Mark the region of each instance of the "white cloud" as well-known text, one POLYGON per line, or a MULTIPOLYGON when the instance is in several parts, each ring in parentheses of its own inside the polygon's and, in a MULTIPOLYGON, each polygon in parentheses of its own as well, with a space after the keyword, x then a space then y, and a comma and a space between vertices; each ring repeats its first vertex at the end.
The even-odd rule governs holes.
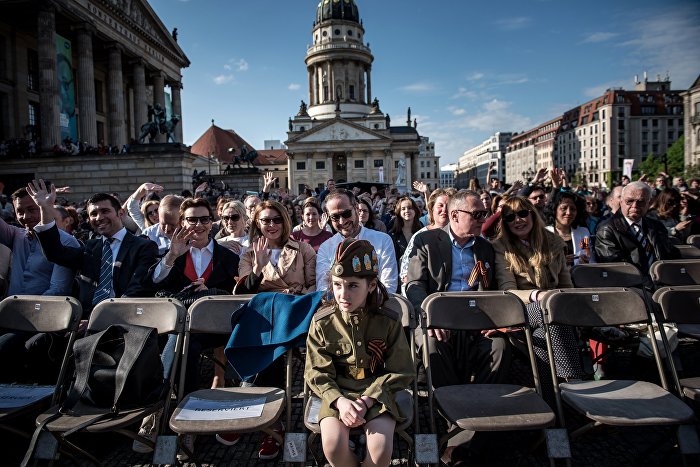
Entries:
POLYGON ((226 64, 222 67, 226 70, 230 70, 229 71, 233 68, 228 64, 226 64))
POLYGON ((452 107, 448 107, 448 109, 452 115, 457 116, 464 115, 466 112, 467 111, 463 108, 454 107, 450 106, 452 107))
POLYGON ((589 34, 580 42, 581 44, 590 43, 597 43, 604 42, 619 36, 619 34, 610 32, 595 32, 589 34))
POLYGON ((248 62, 244 59, 241 59, 237 61, 236 60, 235 64, 237 67, 238 71, 248 71, 249 67, 249 66, 248 62))
POLYGON ((617 80, 619 81, 611 81, 603 83, 593 86, 585 88, 583 91, 584 96, 591 98, 601 97, 608 89, 615 88, 624 87, 624 82, 617 80))
POLYGON ((502 30, 506 30, 507 31, 523 29, 530 26, 532 22, 532 18, 528 17, 513 17, 509 18, 505 18, 498 20, 492 23, 502 30))
POLYGON ((698 64, 700 60, 700 8, 692 5, 677 6, 653 17, 647 17, 631 22, 631 38, 620 45, 628 49, 629 64, 638 67, 644 67, 637 72, 648 71, 653 77, 658 73, 664 75, 669 72, 675 89, 687 88, 698 75, 698 64))
POLYGON ((235 77, 231 74, 226 75, 224 74, 220 74, 222 75, 218 75, 213 78, 213 82, 217 85, 222 85, 231 82, 234 78, 235 77))
POLYGON ((478 96, 476 92, 468 90, 464 87, 459 87, 457 92, 451 96, 451 99, 456 99, 465 98, 474 99, 478 96))
POLYGON ((299 90, 301 87, 301 85, 297 83, 290 83, 288 86, 288 90, 293 91, 299 90))
POLYGON ((405 92, 416 93, 425 93, 433 91, 435 89, 433 85, 429 83, 419 82, 400 87, 402 88, 399 89, 405 92))
POLYGON ((476 72, 474 73, 473 73, 469 76, 467 78, 468 81, 474 81, 481 80, 483 77, 484 79, 485 74, 480 72, 476 72))

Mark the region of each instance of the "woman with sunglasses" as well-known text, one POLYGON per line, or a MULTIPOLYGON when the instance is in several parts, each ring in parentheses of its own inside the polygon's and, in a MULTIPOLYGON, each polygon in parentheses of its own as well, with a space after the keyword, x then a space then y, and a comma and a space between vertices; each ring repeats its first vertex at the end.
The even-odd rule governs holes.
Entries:
POLYGON ((321 209, 317 199, 313 197, 308 197, 303 204, 303 221, 301 228, 295 231, 291 234, 291 238, 296 241, 309 244, 316 253, 322 243, 333 236, 331 232, 321 227, 320 218, 321 209))
MULTIPOLYGON (((502 207, 500 232, 493 244, 496 255, 495 269, 497 282, 501 290, 507 290, 517 295, 526 305, 528 321, 533 328, 533 342, 538 361, 538 369, 541 376, 549 374, 540 300, 544 292, 552 289, 573 287, 568 267, 566 263, 564 242, 556 235, 545 228, 543 220, 532 203, 524 197, 516 196, 507 200, 502 207)), ((566 326, 551 326, 551 331, 557 375, 568 380, 583 378, 583 373, 578 348, 578 341, 574 328, 566 326)))
POLYGON ((158 213, 159 201, 155 200, 149 200, 141 205, 140 210, 143 216, 144 221, 143 222, 145 228, 146 228, 158 223, 158 213))
POLYGON ((591 235, 585 223, 586 217, 586 212, 583 198, 572 192, 565 191, 556 193, 552 202, 545 209, 545 217, 548 223, 547 230, 556 234, 563 240, 566 250, 566 261, 568 266, 592 262, 591 257, 592 248, 591 241, 591 235))
POLYGON ((221 228, 214 238, 223 246, 224 246, 240 256, 242 251, 249 246, 248 237, 246 230, 248 219, 245 207, 242 202, 236 200, 227 202, 222 208, 221 223, 221 228))
POLYGON ((250 248, 242 255, 239 270, 239 282, 234 293, 254 293, 267 291, 297 294, 304 294, 316 290, 315 273, 316 261, 316 253, 311 245, 293 240, 290 235, 292 229, 288 211, 283 205, 276 201, 266 200, 257 205, 249 230, 250 248))
POLYGON ((394 244, 394 248, 398 265, 400 263, 409 242, 415 233, 423 227, 419 220, 421 214, 416 204, 410 196, 403 196, 397 201, 394 213, 395 219, 389 234, 394 244))

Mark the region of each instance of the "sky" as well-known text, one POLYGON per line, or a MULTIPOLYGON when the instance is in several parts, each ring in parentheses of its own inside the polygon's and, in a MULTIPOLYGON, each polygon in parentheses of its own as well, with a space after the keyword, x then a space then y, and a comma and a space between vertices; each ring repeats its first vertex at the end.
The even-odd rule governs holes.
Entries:
MULTIPOLYGON (((634 88, 634 77, 647 71, 650 79, 670 74, 673 89, 687 89, 700 74, 700 2, 693 0, 591 0, 583 3, 569 0, 504 0, 487 2, 456 0, 356 0, 374 60, 372 71, 372 94, 379 99, 382 112, 390 114, 394 125, 404 122, 409 105, 418 123, 418 133, 433 140, 441 165, 456 162, 465 150, 482 143, 497 131, 524 131, 596 97, 611 87, 634 88)), ((300 100, 309 101, 305 54, 310 43, 318 0, 149 0, 168 30, 178 27, 178 43, 192 63, 183 72, 183 117, 184 143, 191 145, 212 125, 234 130, 258 150, 266 139, 285 141, 288 117, 296 115, 300 100)))

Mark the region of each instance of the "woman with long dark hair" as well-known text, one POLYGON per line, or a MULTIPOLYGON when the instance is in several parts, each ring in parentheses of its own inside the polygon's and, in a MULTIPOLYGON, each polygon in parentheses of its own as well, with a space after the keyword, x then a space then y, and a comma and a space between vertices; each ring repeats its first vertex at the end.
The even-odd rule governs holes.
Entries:
POLYGON ((403 196, 397 201, 395 209, 395 220, 389 233, 394 243, 396 257, 399 264, 411 238, 415 233, 423 227, 419 219, 421 214, 416 204, 410 196, 403 196))
POLYGON ((591 235, 586 224, 587 213, 584 199, 573 192, 559 192, 554 195, 552 202, 546 206, 544 212, 548 230, 563 239, 566 250, 566 259, 567 265, 572 266, 577 264, 594 262, 591 257, 592 248, 591 241, 591 235))
POLYGON ((358 216, 360 221, 364 227, 386 233, 387 231, 386 225, 376 217, 373 210, 371 201, 365 196, 357 197, 358 203, 358 216))

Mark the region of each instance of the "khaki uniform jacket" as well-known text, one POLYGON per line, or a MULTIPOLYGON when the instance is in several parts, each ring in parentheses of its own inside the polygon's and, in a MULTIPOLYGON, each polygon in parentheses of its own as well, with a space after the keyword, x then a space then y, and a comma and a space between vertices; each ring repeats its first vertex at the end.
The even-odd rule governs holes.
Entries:
MULTIPOLYGON (((515 273, 505 258, 505 244, 500 240, 494 240, 493 245, 496 254, 495 265, 497 282, 500 289, 510 291, 519 297, 525 304, 529 303, 532 291, 539 288, 535 285, 535 273, 534 268, 530 267, 522 273, 515 273)), ((548 265, 548 273, 554 280, 550 289, 561 288, 572 288, 573 286, 565 256, 565 246, 563 240, 553 233, 546 231, 547 240, 551 245, 556 254, 552 263, 548 265)), ((519 245, 526 257, 531 256, 531 251, 524 245, 519 245)))
MULTIPOLYGON (((282 249, 277 266, 268 263, 263 269, 262 276, 262 281, 253 293, 262 292, 281 292, 293 294, 304 294, 316 291, 316 254, 313 248, 308 244, 289 239, 282 249)), ((254 256, 252 249, 248 249, 240 258, 239 277, 243 279, 252 273, 254 256)))
POLYGON ((365 395, 377 401, 364 417, 369 420, 383 413, 388 413, 399 422, 405 419, 398 409, 394 395, 397 391, 407 388, 414 379, 414 371, 410 351, 398 314, 384 309, 371 312, 363 311, 357 314, 348 314, 340 311, 333 305, 325 305, 314 315, 308 335, 304 378, 311 389, 322 401, 319 419, 338 415, 333 403, 343 395, 352 400, 365 395), (376 365, 372 373, 373 349, 378 346, 384 349, 379 359, 375 358, 376 365))

